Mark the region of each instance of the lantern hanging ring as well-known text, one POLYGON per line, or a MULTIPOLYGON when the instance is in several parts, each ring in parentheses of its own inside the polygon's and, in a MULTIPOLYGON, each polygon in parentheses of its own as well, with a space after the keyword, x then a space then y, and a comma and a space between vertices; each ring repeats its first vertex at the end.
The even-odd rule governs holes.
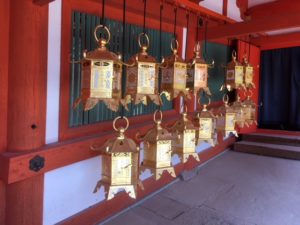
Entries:
POLYGON ((177 40, 178 39, 173 38, 171 41, 171 50, 174 52, 175 49, 177 52, 179 44, 177 40))
POLYGON ((232 58, 236 59, 237 55, 236 50, 233 50, 232 53, 232 58))
POLYGON ((228 104, 229 100, 229 98, 227 94, 224 94, 223 97, 223 102, 226 104, 228 104))
POLYGON ((146 45, 143 45, 143 46, 148 48, 149 47, 149 43, 150 43, 148 35, 144 32, 142 33, 140 33, 138 37, 138 43, 140 48, 142 48, 141 39, 141 38, 143 35, 146 39, 146 45))
POLYGON ((105 30, 108 35, 107 37, 106 44, 108 44, 110 40, 111 35, 109 30, 105 25, 99 24, 101 25, 96 26, 94 30, 94 37, 97 42, 99 42, 99 38, 97 36, 97 32, 100 28, 101 29, 105 30))
MULTIPOLYGON (((211 98, 206 95, 205 95, 208 100, 208 103, 203 105, 209 106, 211 103, 211 98)), ((198 102, 201 106, 201 101, 199 100, 201 100, 199 97, 198 102)), ((224 100, 224 97, 223 98, 224 100)))
POLYGON ((125 130, 124 131, 128 129, 129 125, 129 119, 128 121, 127 117, 124 116, 124 117, 119 116, 115 118, 113 122, 113 127, 115 131, 121 131, 119 130, 123 129, 125 130), (126 125, 125 128, 122 127, 118 128, 116 126, 116 122, 121 119, 124 119, 126 121, 126 125))
POLYGON ((160 110, 156 110, 154 113, 153 117, 153 121, 157 124, 161 122, 163 117, 162 111, 160 110), (158 112, 160 116, 160 119, 156 119, 156 116, 158 112))

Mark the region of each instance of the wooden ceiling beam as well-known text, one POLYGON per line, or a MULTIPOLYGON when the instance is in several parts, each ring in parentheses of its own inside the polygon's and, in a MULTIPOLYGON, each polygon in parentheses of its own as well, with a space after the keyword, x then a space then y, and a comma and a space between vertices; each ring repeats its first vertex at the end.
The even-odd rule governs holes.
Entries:
POLYGON ((252 39, 251 42, 252 43, 256 45, 261 47, 261 50, 266 50, 278 48, 285 48, 289 47, 300 46, 300 32, 295 32, 297 33, 284 34, 280 35, 268 36, 261 37, 252 39))
MULTIPOLYGON (((221 25, 209 28, 207 32, 207 40, 213 40, 221 38, 237 38, 242 36, 246 36, 250 34, 258 33, 262 33, 268 31, 283 29, 288 28, 300 27, 300 13, 291 14, 284 12, 284 14, 277 15, 273 17, 262 18, 258 19, 254 19, 250 21, 238 22, 239 23, 221 25)), ((200 29, 200 40, 204 40, 204 30, 200 29)))
POLYGON ((50 3, 51 2, 56 1, 54 0, 33 0, 33 2, 34 4, 42 6, 50 3))

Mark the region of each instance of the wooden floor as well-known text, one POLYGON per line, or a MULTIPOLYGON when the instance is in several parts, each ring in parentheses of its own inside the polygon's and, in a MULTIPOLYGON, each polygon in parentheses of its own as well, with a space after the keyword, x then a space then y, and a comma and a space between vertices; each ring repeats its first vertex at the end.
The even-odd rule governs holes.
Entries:
POLYGON ((170 224, 179 225, 277 225, 300 225, 300 161, 254 155, 230 151, 228 151, 197 169, 196 175, 189 180, 184 181, 178 180, 177 182, 136 206, 104 223, 106 225, 166 225, 170 224))

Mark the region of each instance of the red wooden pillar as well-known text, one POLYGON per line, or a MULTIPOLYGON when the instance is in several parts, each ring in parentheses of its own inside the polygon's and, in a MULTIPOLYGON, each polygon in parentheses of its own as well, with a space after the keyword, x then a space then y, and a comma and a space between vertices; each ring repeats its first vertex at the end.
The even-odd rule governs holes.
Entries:
MULTIPOLYGON (((0 19, 1 23, 0 28, 0 69, 0 104, 1 108, 0 115, 0 153, 5 151, 7 146, 7 111, 8 77, 8 52, 9 46, 8 48, 9 42, 9 1, 5 0, 0 0, 0 19)), ((0 224, 4 224, 5 218, 5 184, 0 179, 0 224)))
MULTIPOLYGON (((45 141, 46 94, 47 70, 48 14, 48 6, 39 6, 34 4, 32 0, 19 0, 17 1, 10 1, 10 22, 9 67, 8 90, 8 113, 7 145, 8 151, 18 152, 32 150, 41 147, 45 141)), ((42 174, 38 176, 19 182, 7 185, 6 190, 6 225, 41 225, 43 212, 43 190, 44 178, 42 174)))

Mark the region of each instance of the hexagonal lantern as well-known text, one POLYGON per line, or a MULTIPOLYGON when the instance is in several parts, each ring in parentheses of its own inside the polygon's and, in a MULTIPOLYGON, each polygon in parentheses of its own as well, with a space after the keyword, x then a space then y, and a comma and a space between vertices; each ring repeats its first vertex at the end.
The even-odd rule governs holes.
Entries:
POLYGON ((149 99, 155 103, 155 104, 160 105, 161 101, 158 91, 158 66, 154 57, 150 56, 147 52, 149 45, 149 38, 146 33, 141 33, 138 38, 138 42, 141 49, 141 52, 131 57, 128 62, 127 70, 126 93, 126 99, 133 99, 134 104, 142 103, 146 105, 147 103, 147 99, 149 99), (146 44, 141 44, 141 38, 145 36, 146 44))
POLYGON ((249 126, 249 124, 247 122, 245 117, 246 109, 243 103, 241 102, 240 97, 241 96, 237 95, 237 100, 233 103, 232 108, 235 110, 236 114, 236 124, 241 128, 242 128, 246 125, 248 128, 249 126))
POLYGON ((244 57, 243 63, 245 78, 245 87, 249 89, 251 89, 256 88, 254 82, 253 83, 254 73, 254 68, 249 62, 247 59, 247 57, 244 57))
POLYGON ((208 83, 208 68, 213 66, 214 64, 215 63, 210 64, 206 63, 204 59, 202 58, 201 57, 200 44, 198 41, 194 48, 194 57, 189 64, 188 73, 187 84, 187 88, 191 91, 196 95, 200 90, 204 90, 206 94, 211 95, 210 88, 209 90, 208 83))
POLYGON ((161 88, 162 92, 166 94, 166 95, 169 100, 175 98, 180 95, 185 96, 187 96, 188 92, 187 87, 186 89, 187 69, 187 65, 183 59, 178 55, 178 47, 179 45, 177 40, 176 39, 172 39, 171 44, 171 49, 173 53, 171 56, 166 57, 163 64, 162 65, 162 70, 161 68, 162 73, 161 88), (173 43, 176 43, 176 47, 173 46, 173 43))
POLYGON ((244 68, 242 64, 237 61, 236 57, 236 53, 234 50, 232 53, 232 61, 227 64, 226 70, 226 74, 225 87, 230 91, 233 89, 245 88, 244 81, 244 68))
POLYGON ((231 133, 238 137, 237 131, 235 130, 236 116, 236 112, 232 107, 228 105, 228 96, 225 94, 223 97, 223 99, 224 105, 219 108, 217 116, 217 121, 216 128, 217 126, 217 131, 220 131, 223 135, 225 137, 231 134, 231 133))
POLYGON ((254 124, 253 123, 257 125, 256 114, 256 105, 251 98, 252 97, 248 95, 246 99, 246 100, 243 101, 244 111, 244 115, 246 122, 250 125, 254 124))
POLYGON ((195 157, 194 158, 198 161, 200 161, 198 154, 196 151, 196 129, 191 121, 188 119, 187 112, 183 112, 180 119, 172 126, 171 130, 174 137, 172 141, 173 154, 178 154, 182 162, 185 163, 188 161, 189 156, 195 157))
POLYGON ((208 104, 204 104, 203 107, 202 111, 199 113, 198 113, 197 117, 199 125, 199 127, 196 134, 197 141, 197 145, 202 144, 200 143, 206 142, 210 144, 212 146, 214 146, 219 143, 218 142, 216 132, 216 122, 217 120, 213 113, 207 109, 207 108, 210 103, 210 99, 208 104))
POLYGON ((74 108, 78 106, 82 101, 84 110, 89 110, 93 108, 99 101, 103 101, 110 110, 117 111, 120 103, 122 103, 121 77, 122 75, 122 63, 119 56, 114 53, 107 50, 106 46, 110 40, 110 33, 107 27, 102 25, 97 25, 94 31, 94 36, 99 46, 98 48, 92 51, 88 52, 84 52, 83 58, 80 62, 82 66, 81 89, 81 96, 76 100, 74 104, 74 108), (98 29, 104 29, 108 34, 108 38, 107 40, 103 38, 98 39, 98 38, 96 33, 98 29))
POLYGON ((127 118, 123 117, 127 123, 126 127, 116 128, 115 124, 117 120, 121 119, 121 117, 117 117, 113 122, 113 126, 116 131, 118 131, 118 135, 111 139, 106 141, 102 147, 91 147, 91 149, 95 151, 99 151, 102 155, 102 178, 97 184, 95 188, 94 193, 103 185, 105 189, 107 201, 108 200, 112 199, 119 190, 120 189, 124 189, 128 194, 132 198, 136 198, 137 183, 143 190, 143 186, 139 178, 139 148, 133 140, 126 137, 124 134, 128 127, 129 123, 127 118))
POLYGON ((175 171, 172 165, 171 155, 172 151, 172 141, 174 138, 170 132, 166 129, 161 126, 162 118, 162 112, 157 110, 156 110, 154 114, 154 118, 155 126, 147 132, 145 136, 140 139, 144 141, 144 157, 142 167, 142 169, 149 169, 153 173, 156 180, 160 179, 164 171, 167 171, 171 176, 176 177, 175 171), (156 115, 159 111, 161 119, 156 119, 156 115))

